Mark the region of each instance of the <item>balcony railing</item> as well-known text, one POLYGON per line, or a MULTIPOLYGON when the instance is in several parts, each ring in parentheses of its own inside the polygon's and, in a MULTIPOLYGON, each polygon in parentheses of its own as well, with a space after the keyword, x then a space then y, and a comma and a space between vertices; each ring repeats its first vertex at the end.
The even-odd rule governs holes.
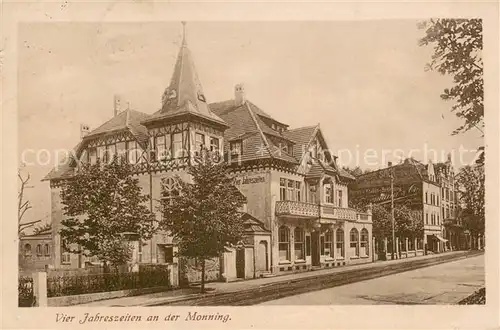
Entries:
POLYGON ((276 215, 280 216, 284 216, 286 215, 307 218, 315 218, 319 217, 319 208, 317 204, 303 202, 293 201, 276 201, 276 215))
POLYGON ((327 205, 322 205, 321 208, 321 216, 327 218, 335 219, 350 220, 357 220, 357 212, 353 209, 347 208, 343 208, 327 205))

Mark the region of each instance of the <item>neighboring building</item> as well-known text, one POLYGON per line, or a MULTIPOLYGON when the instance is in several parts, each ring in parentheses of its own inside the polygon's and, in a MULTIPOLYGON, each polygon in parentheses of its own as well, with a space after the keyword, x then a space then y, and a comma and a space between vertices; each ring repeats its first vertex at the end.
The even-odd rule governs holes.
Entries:
MULTIPOLYGON (((221 273, 225 279, 257 277, 269 273, 309 270, 314 267, 331 267, 372 261, 372 235, 371 212, 360 213, 348 208, 348 183, 355 179, 337 166, 335 156, 330 154, 319 126, 289 130, 287 125, 278 121, 246 99, 243 85, 235 87, 235 99, 218 103, 208 104, 197 76, 190 52, 184 38, 170 83, 163 96, 163 107, 152 115, 128 109, 115 115, 112 119, 85 135, 74 151, 78 158, 91 163, 96 162, 97 157, 103 158, 124 152, 135 166, 140 185, 151 197, 151 206, 155 211, 159 199, 174 198, 178 191, 175 175, 188 182, 191 180, 186 169, 203 145, 224 154, 237 176, 235 184, 247 199, 244 215, 245 223, 245 246, 241 249, 228 249, 221 260, 213 260, 207 264, 207 279, 215 279, 221 273)), ((63 218, 60 195, 60 183, 76 174, 75 162, 55 168, 47 177, 51 186, 54 253, 55 267, 83 267, 85 260, 64 251, 58 229, 63 218)), ((137 263, 177 263, 174 253, 176 246, 171 237, 164 233, 158 233, 151 240, 138 244, 135 254, 137 263)), ((199 279, 196 262, 186 261, 186 267, 181 267, 181 276, 191 282, 199 279)))
POLYGON ((52 229, 47 229, 40 232, 22 236, 19 240, 19 269, 20 273, 26 272, 30 273, 37 270, 44 270, 52 266, 54 261, 53 258, 53 245, 51 237, 52 229))
MULTIPOLYGON (((403 242, 398 240, 397 248, 407 256, 410 251, 415 255, 422 254, 424 250, 435 252, 444 252, 446 240, 443 236, 443 219, 441 215, 441 208, 440 185, 436 176, 435 168, 432 163, 425 165, 409 157, 404 162, 393 166, 390 162, 389 167, 361 175, 356 178, 356 182, 349 186, 350 198, 358 202, 380 204, 390 207, 391 199, 391 172, 394 179, 394 204, 404 204, 412 210, 414 216, 423 222, 424 230, 424 237, 407 240, 403 242)), ((384 247, 386 252, 390 252, 392 245, 388 237, 387 249, 384 247)))
POLYGON ((435 166, 437 179, 440 185, 441 207, 441 214, 444 226, 444 237, 448 240, 447 247, 452 250, 458 250, 470 248, 470 237, 463 227, 462 220, 459 216, 460 212, 459 195, 458 183, 456 181, 452 162, 451 161, 451 155, 448 155, 447 161, 442 163, 437 163, 435 166))

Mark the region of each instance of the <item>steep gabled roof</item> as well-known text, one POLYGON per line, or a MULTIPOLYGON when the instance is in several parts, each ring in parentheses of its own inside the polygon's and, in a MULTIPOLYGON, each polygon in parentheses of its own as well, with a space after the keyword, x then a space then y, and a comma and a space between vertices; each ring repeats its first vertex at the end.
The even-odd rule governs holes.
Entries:
POLYGON ((87 135, 73 148, 72 152, 67 159, 64 159, 45 176, 41 181, 51 180, 66 179, 71 178, 74 174, 74 164, 76 160, 74 157, 79 157, 82 151, 90 140, 94 139, 100 136, 104 136, 110 134, 114 134, 125 131, 130 133, 136 140, 143 149, 147 149, 149 141, 148 131, 147 128, 140 123, 144 118, 148 117, 148 115, 138 111, 127 109, 112 118, 97 128, 92 131, 87 135))
MULTIPOLYGON (((264 112, 248 101, 236 106, 234 99, 221 102, 210 104, 210 108, 226 122, 230 127, 224 132, 226 144, 237 139, 241 139, 243 146, 241 158, 242 161, 270 158, 280 159, 295 164, 297 163, 297 159, 287 153, 283 152, 282 148, 271 140, 270 136, 278 139, 282 139, 288 143, 292 142, 285 136, 269 127, 259 116, 264 112)), ((273 120, 269 115, 265 114, 269 118, 273 120)))
POLYGON ((289 130, 284 132, 284 135, 289 139, 294 142, 294 149, 293 153, 297 158, 301 159, 303 155, 307 150, 309 144, 319 126, 318 124, 313 126, 302 127, 298 128, 289 130))

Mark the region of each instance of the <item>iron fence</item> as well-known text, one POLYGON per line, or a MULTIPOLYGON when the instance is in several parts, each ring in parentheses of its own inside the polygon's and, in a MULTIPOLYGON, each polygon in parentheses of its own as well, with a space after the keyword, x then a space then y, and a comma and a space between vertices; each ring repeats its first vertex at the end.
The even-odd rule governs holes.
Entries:
POLYGON ((28 276, 20 276, 18 279, 18 303, 19 307, 31 307, 35 305, 35 300, 33 290, 33 281, 32 277, 28 276))
POLYGON ((149 288, 161 286, 166 287, 170 287, 170 269, 147 269, 139 272, 119 273, 107 273, 87 275, 57 276, 51 277, 47 279, 47 289, 48 297, 55 297, 84 294, 135 289, 149 288))

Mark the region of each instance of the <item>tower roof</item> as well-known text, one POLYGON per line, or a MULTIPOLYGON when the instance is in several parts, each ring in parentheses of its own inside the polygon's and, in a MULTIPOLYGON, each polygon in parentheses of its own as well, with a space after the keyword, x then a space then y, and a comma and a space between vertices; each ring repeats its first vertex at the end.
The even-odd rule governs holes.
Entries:
MULTIPOLYGON (((162 108, 144 121, 146 124, 153 121, 190 114, 221 125, 228 126, 225 122, 211 111, 209 107, 192 58, 191 52, 187 46, 186 38, 184 32, 182 43, 177 58, 171 80, 162 97, 162 108)), ((185 25, 183 21, 184 29, 185 25)))

